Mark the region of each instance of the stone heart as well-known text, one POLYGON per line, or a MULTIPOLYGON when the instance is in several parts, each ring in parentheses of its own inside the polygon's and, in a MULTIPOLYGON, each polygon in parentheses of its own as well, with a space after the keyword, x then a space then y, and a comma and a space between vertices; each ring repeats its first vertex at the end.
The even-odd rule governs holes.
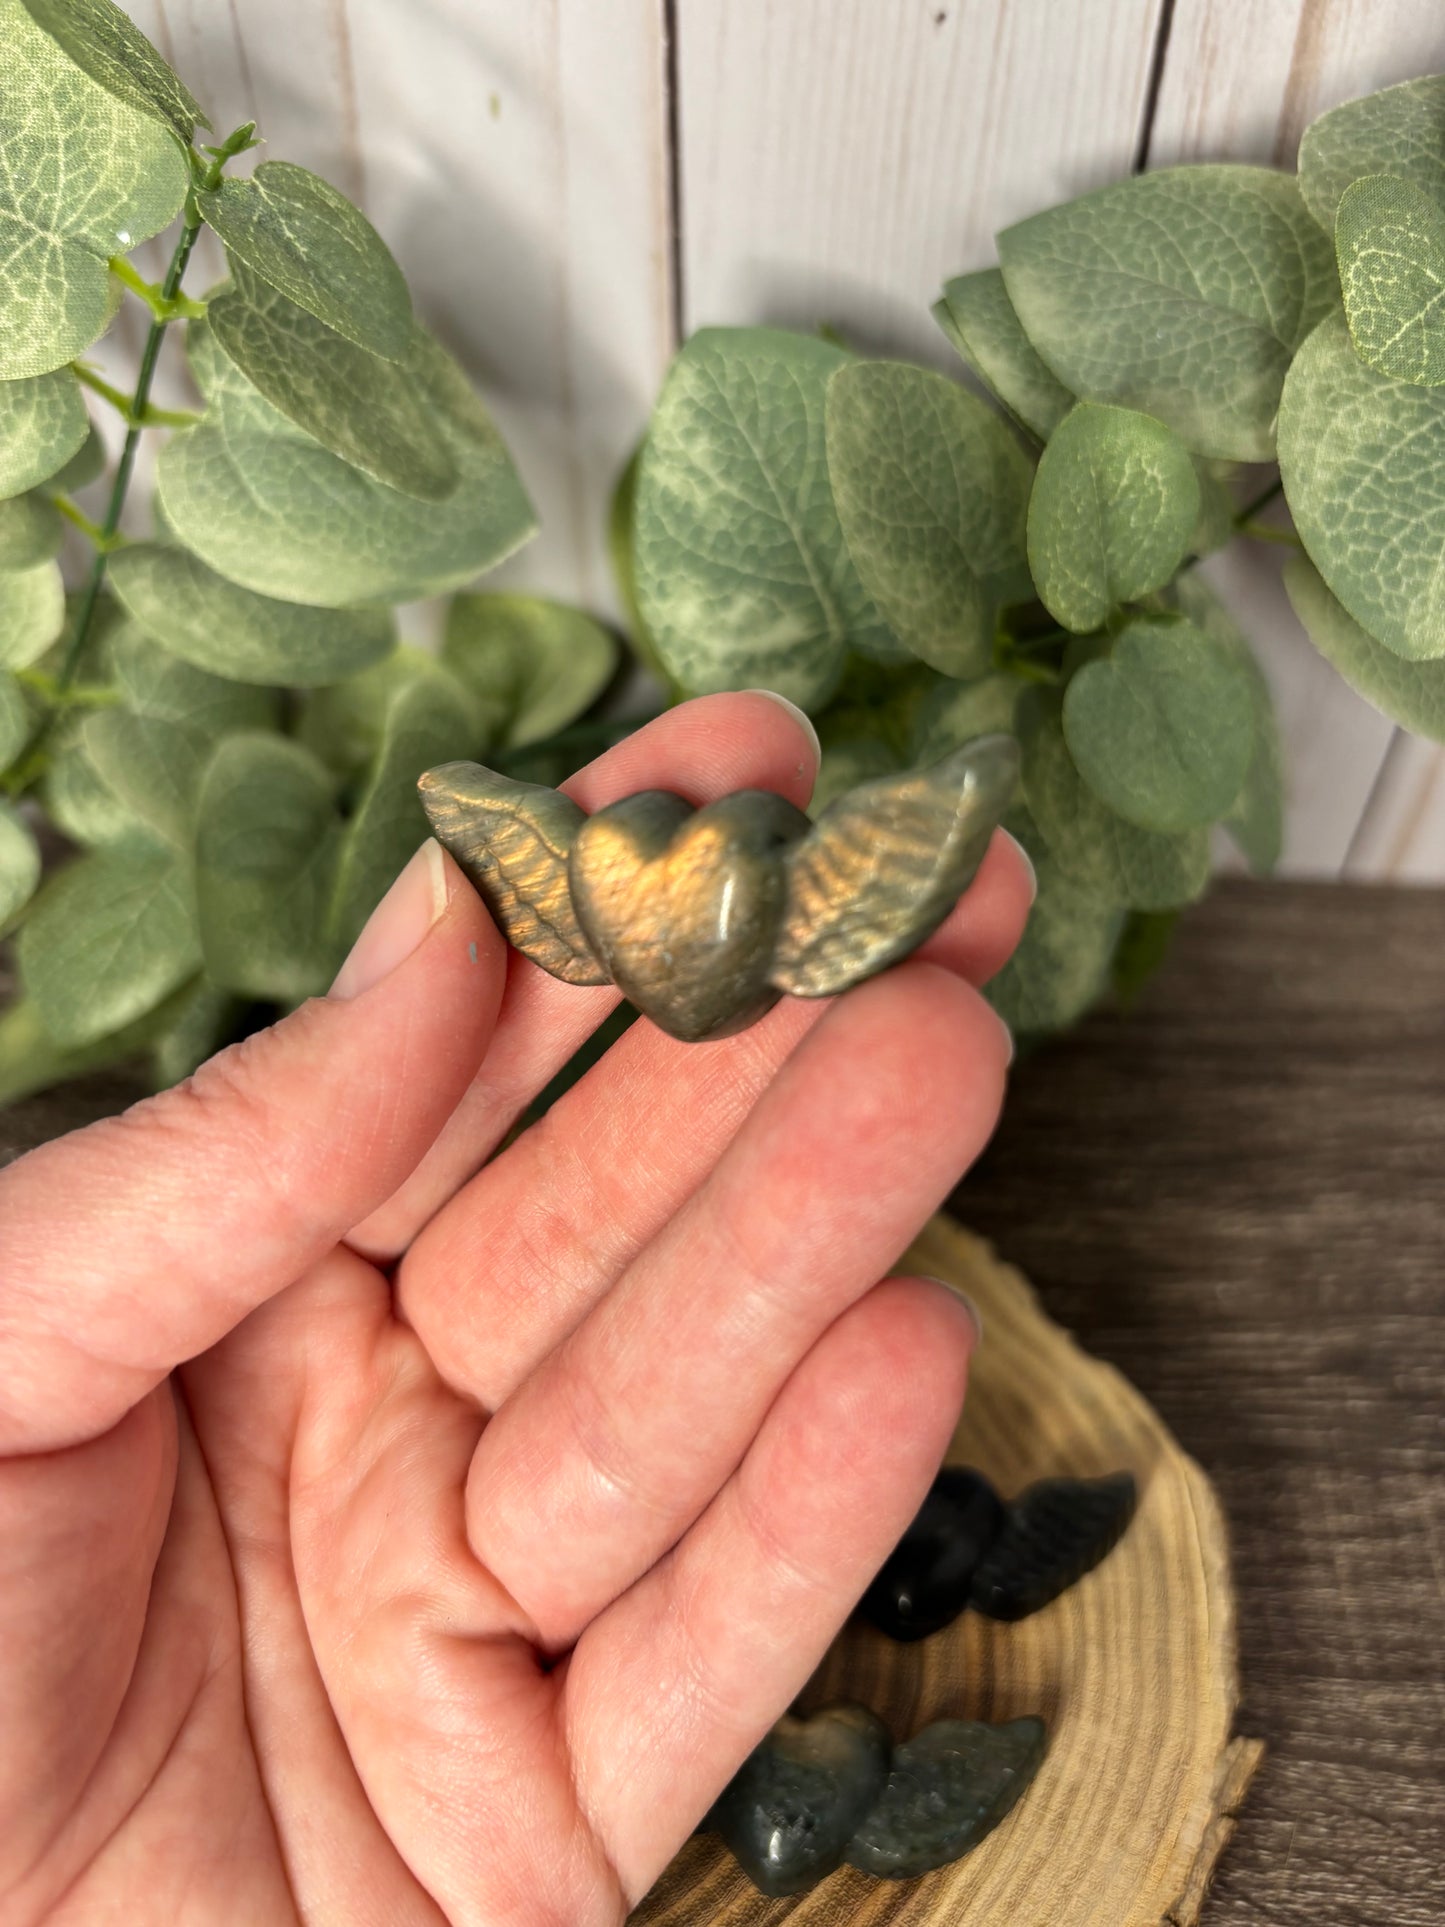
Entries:
POLYGON ((861 1615, 895 1640, 912 1641, 927 1637, 951 1623, 968 1603, 975 1571, 1004 1521, 1004 1507, 993 1487, 982 1474, 969 1468, 947 1467, 939 1474, 914 1520, 865 1593, 858 1609, 861 1615))
POLYGON ((1041 1609, 1093 1569, 1120 1539, 1136 1511, 1138 1492, 1133 1474, 1125 1472, 1090 1480, 1056 1478, 1035 1482, 1008 1505, 1000 1530, 976 1567, 971 1586, 971 1604, 988 1616, 1012 1622, 1041 1609))
POLYGON ((765 1896, 778 1897, 805 1891, 840 1866, 852 1834, 882 1795, 887 1778, 891 1745, 887 1729, 874 1713, 859 1705, 845 1704, 827 1709, 810 1719, 783 1717, 745 1763, 711 1812, 710 1823, 722 1836, 749 1877, 765 1896))
POLYGON ((1030 1716, 997 1726, 949 1719, 929 1726, 895 1751, 885 1790, 855 1834, 846 1854, 848 1864, 881 1878, 906 1879, 949 1864, 977 1845, 1007 1814, 1035 1775, 1045 1753, 1046 1731, 1041 1720, 1030 1716))
POLYGON ((807 817, 784 799, 766 791, 741 791, 698 810, 667 791, 635 795, 596 812, 578 827, 572 843, 568 871, 571 900, 587 939, 620 990, 661 1028, 686 1042, 726 1035, 755 1021, 778 997, 767 981, 787 889, 782 853, 811 828, 807 817))

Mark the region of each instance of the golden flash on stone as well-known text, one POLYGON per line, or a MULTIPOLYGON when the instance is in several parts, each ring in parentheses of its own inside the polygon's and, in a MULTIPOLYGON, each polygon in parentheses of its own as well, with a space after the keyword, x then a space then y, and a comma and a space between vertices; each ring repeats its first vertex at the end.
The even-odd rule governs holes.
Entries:
POLYGON ((551 974, 573 984, 613 983, 664 1031, 685 1041, 705 1041, 747 1027, 785 993, 816 998, 836 994, 908 955, 940 925, 972 878, 1018 783, 1019 753, 1013 738, 979 737, 927 768, 873 779, 837 798, 814 822, 771 791, 741 791, 700 808, 667 791, 630 796, 589 816, 560 791, 515 781, 467 761, 442 765, 421 776, 418 789, 434 832, 478 890, 509 942, 551 974))

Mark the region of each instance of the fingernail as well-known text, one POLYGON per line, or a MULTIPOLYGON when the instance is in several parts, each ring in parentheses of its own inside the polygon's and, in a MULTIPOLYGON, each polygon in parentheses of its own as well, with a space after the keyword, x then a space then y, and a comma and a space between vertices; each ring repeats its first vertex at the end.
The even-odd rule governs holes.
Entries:
POLYGON ((935 1283, 947 1291, 965 1315, 973 1327, 975 1349, 982 1340, 984 1332, 983 1318, 975 1300, 966 1292, 951 1281, 927 1274, 923 1274, 929 1282, 935 1283))
POLYGON ((428 838, 409 861, 370 916, 333 983, 330 996, 343 1000, 353 999, 378 984, 413 953, 446 908, 449 896, 448 871, 440 844, 428 838))
POLYGON ((792 717, 806 734, 812 745, 815 770, 821 760, 821 745, 816 728, 806 712, 793 702, 774 691, 762 688, 756 688, 739 692, 764 696, 778 705, 792 717))
POLYGON ((1036 900, 1038 891, 1037 873, 1031 857, 1020 841, 1007 830, 1001 832, 1014 847, 1028 879, 1030 906, 1036 900))

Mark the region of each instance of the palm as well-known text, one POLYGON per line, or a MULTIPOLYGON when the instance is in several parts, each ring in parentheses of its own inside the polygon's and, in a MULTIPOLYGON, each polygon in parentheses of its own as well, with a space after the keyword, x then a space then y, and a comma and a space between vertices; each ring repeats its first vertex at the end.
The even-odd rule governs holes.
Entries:
MULTIPOLYGON (((607 1006, 609 993, 570 991, 504 959, 481 909, 460 884, 416 955, 354 1003, 326 1001, 202 1073, 194 1088, 35 1155, 2 1180, 18 1227, 19 1395, 0 1417, 11 1460, 0 1476, 0 1626, 30 1663, 0 1680, 10 1769, 0 1768, 2 1918, 614 1924, 646 1889, 759 1735, 799 1690, 936 1469, 962 1393, 968 1327, 945 1292, 916 1280, 874 1285, 992 1126, 1004 1057, 997 1025, 965 980, 997 967, 1017 934, 1024 884, 999 851, 931 955, 823 1011, 788 1002, 744 1038, 687 1048, 640 1024, 538 1126, 468 1177, 607 1006), (72 1330, 30 1309, 68 1279, 72 1330), (75 1225, 62 1199, 88 1196, 100 1226, 75 1225), (377 1066, 425 1066, 426 1083, 378 1075, 377 1066), (390 1280, 357 1252, 400 1262, 390 1280), (136 1172, 148 1206, 135 1237, 136 1172)), ((740 780, 797 785, 796 746, 756 728, 740 780)))

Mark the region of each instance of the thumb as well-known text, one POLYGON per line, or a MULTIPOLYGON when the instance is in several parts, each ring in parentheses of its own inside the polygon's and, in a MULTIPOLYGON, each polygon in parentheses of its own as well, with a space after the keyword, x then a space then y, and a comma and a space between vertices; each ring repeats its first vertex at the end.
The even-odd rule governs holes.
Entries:
POLYGON ((110 1119, 41 1147, 0 1174, 0 1453, 52 1450, 104 1432, 176 1364, 211 1346, 257 1305, 288 1284, 396 1190, 435 1138, 474 1077, 490 1039, 506 973, 506 949, 476 895, 435 842, 427 842, 397 879, 357 940, 330 993, 212 1059, 184 1084, 110 1119))

